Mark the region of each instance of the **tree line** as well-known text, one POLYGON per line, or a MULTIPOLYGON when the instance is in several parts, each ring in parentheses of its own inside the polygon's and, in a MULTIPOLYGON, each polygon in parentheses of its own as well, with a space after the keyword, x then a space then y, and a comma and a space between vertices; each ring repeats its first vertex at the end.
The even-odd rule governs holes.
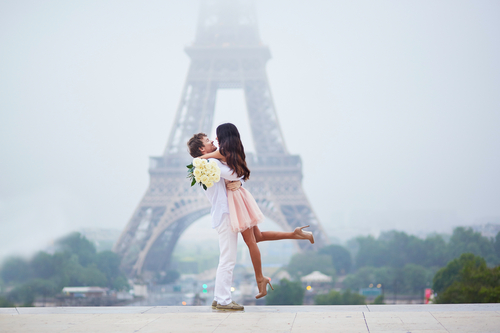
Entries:
POLYGON ((50 297, 59 294, 65 286, 94 286, 105 287, 116 290, 130 289, 127 280, 120 268, 120 256, 110 251, 96 252, 95 246, 79 233, 75 232, 55 242, 56 250, 53 254, 41 251, 36 254, 30 259, 19 257, 12 257, 5 260, 0 269, 0 286, 3 292, 0 296, 0 306, 4 305, 19 304, 30 306, 33 302, 36 296, 50 297))
POLYGON ((381 284, 385 292, 412 295, 422 295, 425 288, 433 288, 438 294, 438 302, 448 302, 473 298, 457 298, 457 290, 464 291, 473 280, 476 285, 472 290, 479 290, 477 286, 482 286, 484 291, 484 299, 500 299, 500 290, 488 287, 495 280, 500 287, 500 282, 497 277, 500 261, 500 232, 493 238, 487 238, 469 228, 459 227, 454 229, 448 241, 442 235, 432 235, 423 239, 402 232, 394 231, 383 233, 377 238, 370 236, 358 237, 348 242, 348 246, 332 245, 321 248, 312 253, 300 253, 293 256, 286 268, 294 281, 316 270, 334 277, 343 276, 344 293, 332 291, 329 295, 318 295, 317 304, 360 304, 360 298, 352 295, 351 290, 355 291, 373 285, 381 284), (477 264, 464 264, 463 253, 470 261, 471 255, 477 264), (450 276, 454 277, 453 283, 441 282, 450 280, 450 276), (454 270, 446 270, 449 265, 454 265, 454 270), (461 260, 459 265, 453 260, 461 260), (443 275, 442 271, 449 272, 443 275))

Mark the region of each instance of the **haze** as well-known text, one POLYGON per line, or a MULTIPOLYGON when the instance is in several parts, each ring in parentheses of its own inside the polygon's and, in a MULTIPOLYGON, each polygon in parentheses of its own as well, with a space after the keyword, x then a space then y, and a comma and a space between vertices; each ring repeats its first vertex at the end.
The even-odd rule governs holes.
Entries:
MULTIPOLYGON (((344 241, 353 236, 395 229, 422 235, 433 232, 451 232, 452 226, 500 222, 500 3, 496 1, 275 1, 256 1, 262 43, 269 45, 273 56, 266 69, 288 151, 303 158, 303 187, 330 239, 344 241)), ((85 227, 123 229, 148 186, 148 157, 162 155, 173 121, 190 61, 183 48, 194 40, 198 13, 198 1, 1 1, 0 10, 0 257, 40 249, 58 236, 85 227)), ((225 120, 234 121, 241 130, 247 150, 253 149, 241 90, 223 90, 218 96, 214 127, 225 120)))

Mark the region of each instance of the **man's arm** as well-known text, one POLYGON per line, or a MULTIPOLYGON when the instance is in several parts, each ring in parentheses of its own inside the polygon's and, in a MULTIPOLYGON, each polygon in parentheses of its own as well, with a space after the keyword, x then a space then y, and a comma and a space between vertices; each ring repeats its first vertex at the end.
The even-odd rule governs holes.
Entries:
POLYGON ((244 182, 242 178, 233 173, 232 169, 231 169, 226 165, 220 162, 219 160, 215 160, 221 171, 221 176, 220 174, 221 179, 225 179, 232 182, 226 184, 226 188, 233 191, 237 190, 244 182))
POLYGON ((204 159, 208 159, 212 158, 220 160, 220 159, 224 159, 224 156, 220 154, 219 150, 217 150, 211 153, 208 153, 201 156, 198 158, 204 159))

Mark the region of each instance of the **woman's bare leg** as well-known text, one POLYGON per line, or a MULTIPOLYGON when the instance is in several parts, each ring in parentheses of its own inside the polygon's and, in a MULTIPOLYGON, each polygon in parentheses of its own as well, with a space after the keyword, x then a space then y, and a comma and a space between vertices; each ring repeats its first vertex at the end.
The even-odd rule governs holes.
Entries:
POLYGON ((255 236, 256 242, 269 241, 281 240, 286 239, 306 239, 293 232, 270 231, 265 231, 261 232, 258 227, 259 226, 256 226, 252 228, 255 236))
POLYGON ((250 255, 254 269, 257 282, 262 281, 264 278, 262 271, 261 255, 256 240, 253 229, 257 227, 253 227, 245 230, 241 232, 243 238, 249 250, 250 255))

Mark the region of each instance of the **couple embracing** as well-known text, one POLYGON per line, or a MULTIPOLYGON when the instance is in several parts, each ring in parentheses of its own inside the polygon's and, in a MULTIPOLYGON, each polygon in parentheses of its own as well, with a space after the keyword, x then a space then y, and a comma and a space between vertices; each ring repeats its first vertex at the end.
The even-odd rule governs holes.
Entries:
POLYGON ((260 231, 257 225, 263 221, 264 217, 253 197, 242 185, 249 179, 250 171, 246 165, 244 148, 237 127, 230 123, 226 123, 217 127, 216 132, 219 151, 206 134, 202 133, 195 134, 188 142, 189 153, 193 157, 209 159, 216 162, 221 171, 220 180, 211 187, 204 191, 212 206, 211 210, 212 226, 218 232, 220 253, 219 262, 217 270, 212 308, 224 310, 243 310, 243 306, 234 302, 231 297, 231 287, 234 267, 236 262, 238 232, 240 232, 249 250, 259 293, 254 297, 261 298, 267 295, 267 284, 271 286, 270 279, 262 274, 261 254, 257 242, 286 239, 303 239, 315 243, 312 233, 301 230, 306 227, 298 227, 292 232, 260 231))

